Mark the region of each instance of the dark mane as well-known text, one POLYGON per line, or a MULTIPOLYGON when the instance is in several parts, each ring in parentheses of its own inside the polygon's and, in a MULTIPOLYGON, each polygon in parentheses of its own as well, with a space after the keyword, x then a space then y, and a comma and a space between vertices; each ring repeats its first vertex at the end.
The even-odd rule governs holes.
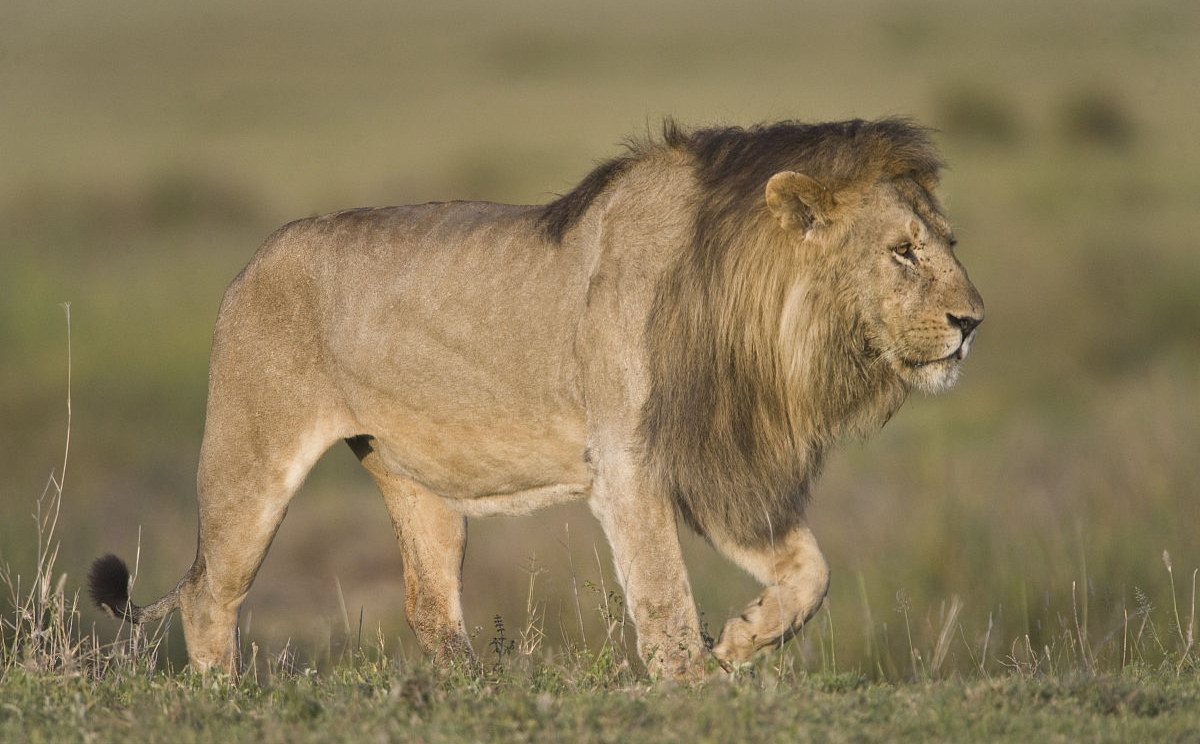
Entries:
POLYGON ((662 142, 628 142, 626 154, 598 164, 573 190, 544 206, 537 223, 547 238, 557 243, 574 227, 598 197, 649 152, 661 146, 691 154, 711 211, 732 210, 747 214, 761 206, 762 189, 772 174, 785 169, 799 170, 835 189, 871 181, 909 177, 931 190, 943 163, 929 140, 928 131, 900 117, 873 121, 858 120, 819 124, 784 122, 747 128, 725 127, 687 131, 672 120, 664 121, 662 142))
POLYGON ((538 223, 547 239, 560 243, 594 203, 634 168, 662 149, 672 150, 692 164, 697 182, 691 243, 660 280, 645 328, 651 386, 639 426, 644 462, 660 493, 672 499, 682 517, 701 535, 718 533, 743 545, 760 544, 789 531, 802 517, 811 481, 818 473, 825 452, 838 437, 883 421, 902 403, 906 390, 893 373, 863 357, 857 311, 848 305, 859 288, 845 285, 847 272, 777 249, 777 225, 767 209, 764 188, 773 174, 788 170, 800 171, 849 199, 882 181, 895 182, 919 209, 938 210, 932 196, 942 164, 926 130, 902 119, 814 124, 787 122, 766 125, 685 130, 668 119, 661 140, 629 144, 625 154, 599 165, 574 190, 543 207, 538 223), (822 337, 805 379, 790 379, 779 349, 779 325, 794 278, 805 272, 813 279, 810 290, 821 318, 807 320, 822 337))
POLYGON ((538 224, 546 238, 556 243, 560 243, 565 235, 582 217, 597 197, 607 189, 612 182, 616 180, 636 161, 636 157, 632 155, 611 159, 598 166, 591 172, 570 192, 546 205, 539 217, 538 224))
POLYGON ((856 344, 858 320, 844 298, 854 295, 828 267, 805 264, 791 251, 780 251, 775 241, 759 239, 778 229, 765 204, 764 184, 778 171, 797 170, 817 179, 835 193, 852 193, 883 181, 915 183, 928 193, 936 184, 941 161, 924 130, 900 119, 809 125, 790 122, 749 128, 702 129, 688 134, 668 122, 663 146, 687 150, 694 162, 700 191, 691 247, 661 281, 646 328, 652 384, 640 425, 645 461, 662 492, 673 500, 683 518, 702 535, 718 532, 740 544, 758 544, 788 532, 802 518, 810 487, 829 446, 864 420, 889 415, 903 399, 904 387, 880 365, 868 366, 856 344), (804 272, 814 277, 824 317, 815 321, 824 335, 807 380, 790 380, 778 348, 778 325, 794 278, 804 272))

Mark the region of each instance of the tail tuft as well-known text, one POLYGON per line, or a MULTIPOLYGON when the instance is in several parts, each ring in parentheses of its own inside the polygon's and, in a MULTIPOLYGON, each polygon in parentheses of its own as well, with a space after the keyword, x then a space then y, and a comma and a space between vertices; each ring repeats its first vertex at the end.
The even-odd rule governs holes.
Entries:
POLYGON ((89 594, 95 605, 111 616, 118 618, 125 618, 131 610, 128 585, 131 575, 125 562, 115 555, 109 554, 94 561, 88 575, 88 584, 89 594))

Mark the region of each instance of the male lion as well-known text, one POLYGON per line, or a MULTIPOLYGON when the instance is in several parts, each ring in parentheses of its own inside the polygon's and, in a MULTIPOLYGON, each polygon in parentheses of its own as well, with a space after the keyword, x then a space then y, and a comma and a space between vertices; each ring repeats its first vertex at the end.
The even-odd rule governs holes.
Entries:
POLYGON ((822 604, 830 573, 803 514, 826 450, 839 438, 878 428, 900 406, 911 387, 934 392, 953 384, 983 316, 983 301, 952 252, 953 233, 934 195, 941 163, 925 131, 902 120, 684 130, 668 121, 662 141, 631 144, 626 154, 600 165, 570 193, 542 207, 460 202, 346 211, 290 223, 270 237, 226 292, 215 328, 206 423, 198 474, 199 542, 194 564, 171 593, 144 608, 129 604, 125 564, 111 555, 97 561, 90 576, 91 595, 106 611, 142 623, 180 608, 191 662, 238 671, 237 613, 294 493, 317 458, 337 440, 346 440, 383 493, 403 555, 407 616, 423 649, 441 661, 473 658, 460 607, 466 516, 524 513, 557 502, 586 498, 609 539, 642 656, 652 673, 689 679, 702 672, 705 647, 675 528, 679 517, 767 588, 724 627, 711 652, 726 667, 793 636, 822 604))

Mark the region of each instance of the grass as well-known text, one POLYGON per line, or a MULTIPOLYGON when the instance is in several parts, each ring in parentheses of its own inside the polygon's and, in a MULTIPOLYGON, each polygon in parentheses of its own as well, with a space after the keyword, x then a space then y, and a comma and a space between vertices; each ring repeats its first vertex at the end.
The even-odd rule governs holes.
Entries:
POLYGON ((9 565, 0 578, 8 590, 0 664, 0 737, 5 741, 360 741, 367 739, 432 742, 505 741, 723 742, 752 740, 903 741, 1026 740, 1183 741, 1200 734, 1194 707, 1200 703, 1200 667, 1194 654, 1195 572, 1185 616, 1181 613, 1171 561, 1163 556, 1169 581, 1170 613, 1143 597, 1124 625, 1119 658, 1096 650, 1077 604, 1070 607, 1072 626, 1042 649, 1016 643, 1002 659, 1003 672, 987 671, 988 643, 972 650, 955 601, 944 611, 934 645, 923 645, 910 626, 908 600, 901 598, 911 671, 905 681, 873 680, 859 669, 838 667, 833 624, 827 620, 806 631, 804 642, 822 647, 822 663, 805 669, 789 650, 768 654, 732 678, 712 667, 708 682, 690 690, 645 680, 630 662, 625 645, 608 637, 595 652, 581 647, 553 653, 543 645, 545 615, 536 610, 532 581, 525 626, 514 635, 497 615, 479 670, 437 668, 389 647, 381 634, 375 644, 356 643, 325 671, 296 665, 287 652, 261 659, 254 647, 246 674, 239 680, 160 667, 161 632, 126 634, 108 642, 80 631, 78 595, 64 591, 65 576, 55 577, 55 520, 62 498, 62 473, 39 503, 40 543, 47 547, 26 590, 9 565), (978 666, 973 674, 943 673, 942 664, 951 646, 962 646, 978 666))
POLYGON ((398 671, 366 662, 327 678, 295 677, 235 687, 196 679, 151 679, 130 676, 101 686, 67 681, 6 687, 5 714, 0 714, 0 733, 11 739, 69 741, 127 741, 133 735, 147 741, 358 741, 377 738, 393 741, 450 742, 464 741, 705 742, 806 740, 845 741, 1082 740, 1101 742, 1138 741, 1184 741, 1195 735, 1196 686, 1171 679, 958 681, 898 688, 875 686, 842 687, 839 680, 814 677, 784 686, 718 685, 698 693, 644 689, 567 688, 527 678, 469 684, 420 669, 398 671))
MULTIPOLYGON (((0 563, 4 568, 0 739, 226 738, 557 738, 860 739, 1188 740, 1196 694, 1194 623, 1200 471, 1200 294, 1200 153, 1193 142, 1196 3, 1107 0, 1079 9, 1038 2, 713 3, 701 14, 678 0, 567 7, 465 0, 422 7, 353 0, 332 13, 318 3, 143 3, 113 13, 71 0, 21 6, 0 23, 0 152, 0 563), (988 303, 988 318, 959 387, 938 399, 915 398, 869 443, 851 443, 829 461, 809 515, 834 572, 830 597, 802 638, 759 660, 751 674, 688 691, 652 686, 640 677, 603 538, 585 507, 562 507, 517 520, 472 521, 465 577, 467 620, 487 672, 477 678, 425 667, 402 618, 402 570, 384 508, 348 451, 325 457, 296 500, 246 604, 242 628, 255 673, 236 687, 187 674, 178 622, 133 637, 77 599, 88 561, 105 551, 142 555, 135 598, 164 593, 193 558, 194 483, 211 327, 221 292, 265 235, 287 219, 346 206, 456 198, 535 202, 571 187, 594 162, 665 115, 700 123, 901 114, 932 124, 951 166, 942 189, 965 263, 988 303), (61 301, 72 301, 72 403, 65 412, 61 301), (66 481, 63 426, 72 431, 66 481)), ((695 536, 682 536, 700 610, 712 633, 758 589, 695 536)))

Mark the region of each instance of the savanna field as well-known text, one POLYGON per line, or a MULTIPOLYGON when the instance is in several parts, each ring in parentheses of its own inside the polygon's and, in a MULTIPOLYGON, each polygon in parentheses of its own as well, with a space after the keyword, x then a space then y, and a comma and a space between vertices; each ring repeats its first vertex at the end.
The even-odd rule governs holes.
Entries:
MULTIPOLYGON (((858 2, 831 5, 773 2, 556 4, 462 0, 432 5, 374 2, 36 3, 16 0, 0 14, 0 741, 1200 741, 1200 652, 1194 644, 1200 525, 1200 100, 1200 6, 1190 2, 858 2), (957 252, 988 306, 961 383, 938 398, 915 394, 878 435, 845 445, 828 463, 808 513, 834 574, 827 602, 801 636, 732 678, 717 669, 695 690, 645 678, 602 534, 583 505, 470 524, 463 602, 483 671, 437 670, 422 659, 403 617, 402 564, 380 496, 347 447, 328 452, 295 500, 241 614, 247 673, 240 682, 190 673, 178 622, 133 633, 89 607, 81 586, 91 559, 111 550, 137 563, 134 602, 161 597, 191 564, 195 547, 194 475, 202 430, 211 328, 223 290, 270 231, 291 219, 346 207, 466 198, 535 204, 568 190, 627 137, 656 132, 665 116, 696 125, 902 115, 931 126, 949 164, 941 194, 959 240, 957 252)), ((713 635, 759 588, 698 538, 682 536, 701 617, 713 635)))

